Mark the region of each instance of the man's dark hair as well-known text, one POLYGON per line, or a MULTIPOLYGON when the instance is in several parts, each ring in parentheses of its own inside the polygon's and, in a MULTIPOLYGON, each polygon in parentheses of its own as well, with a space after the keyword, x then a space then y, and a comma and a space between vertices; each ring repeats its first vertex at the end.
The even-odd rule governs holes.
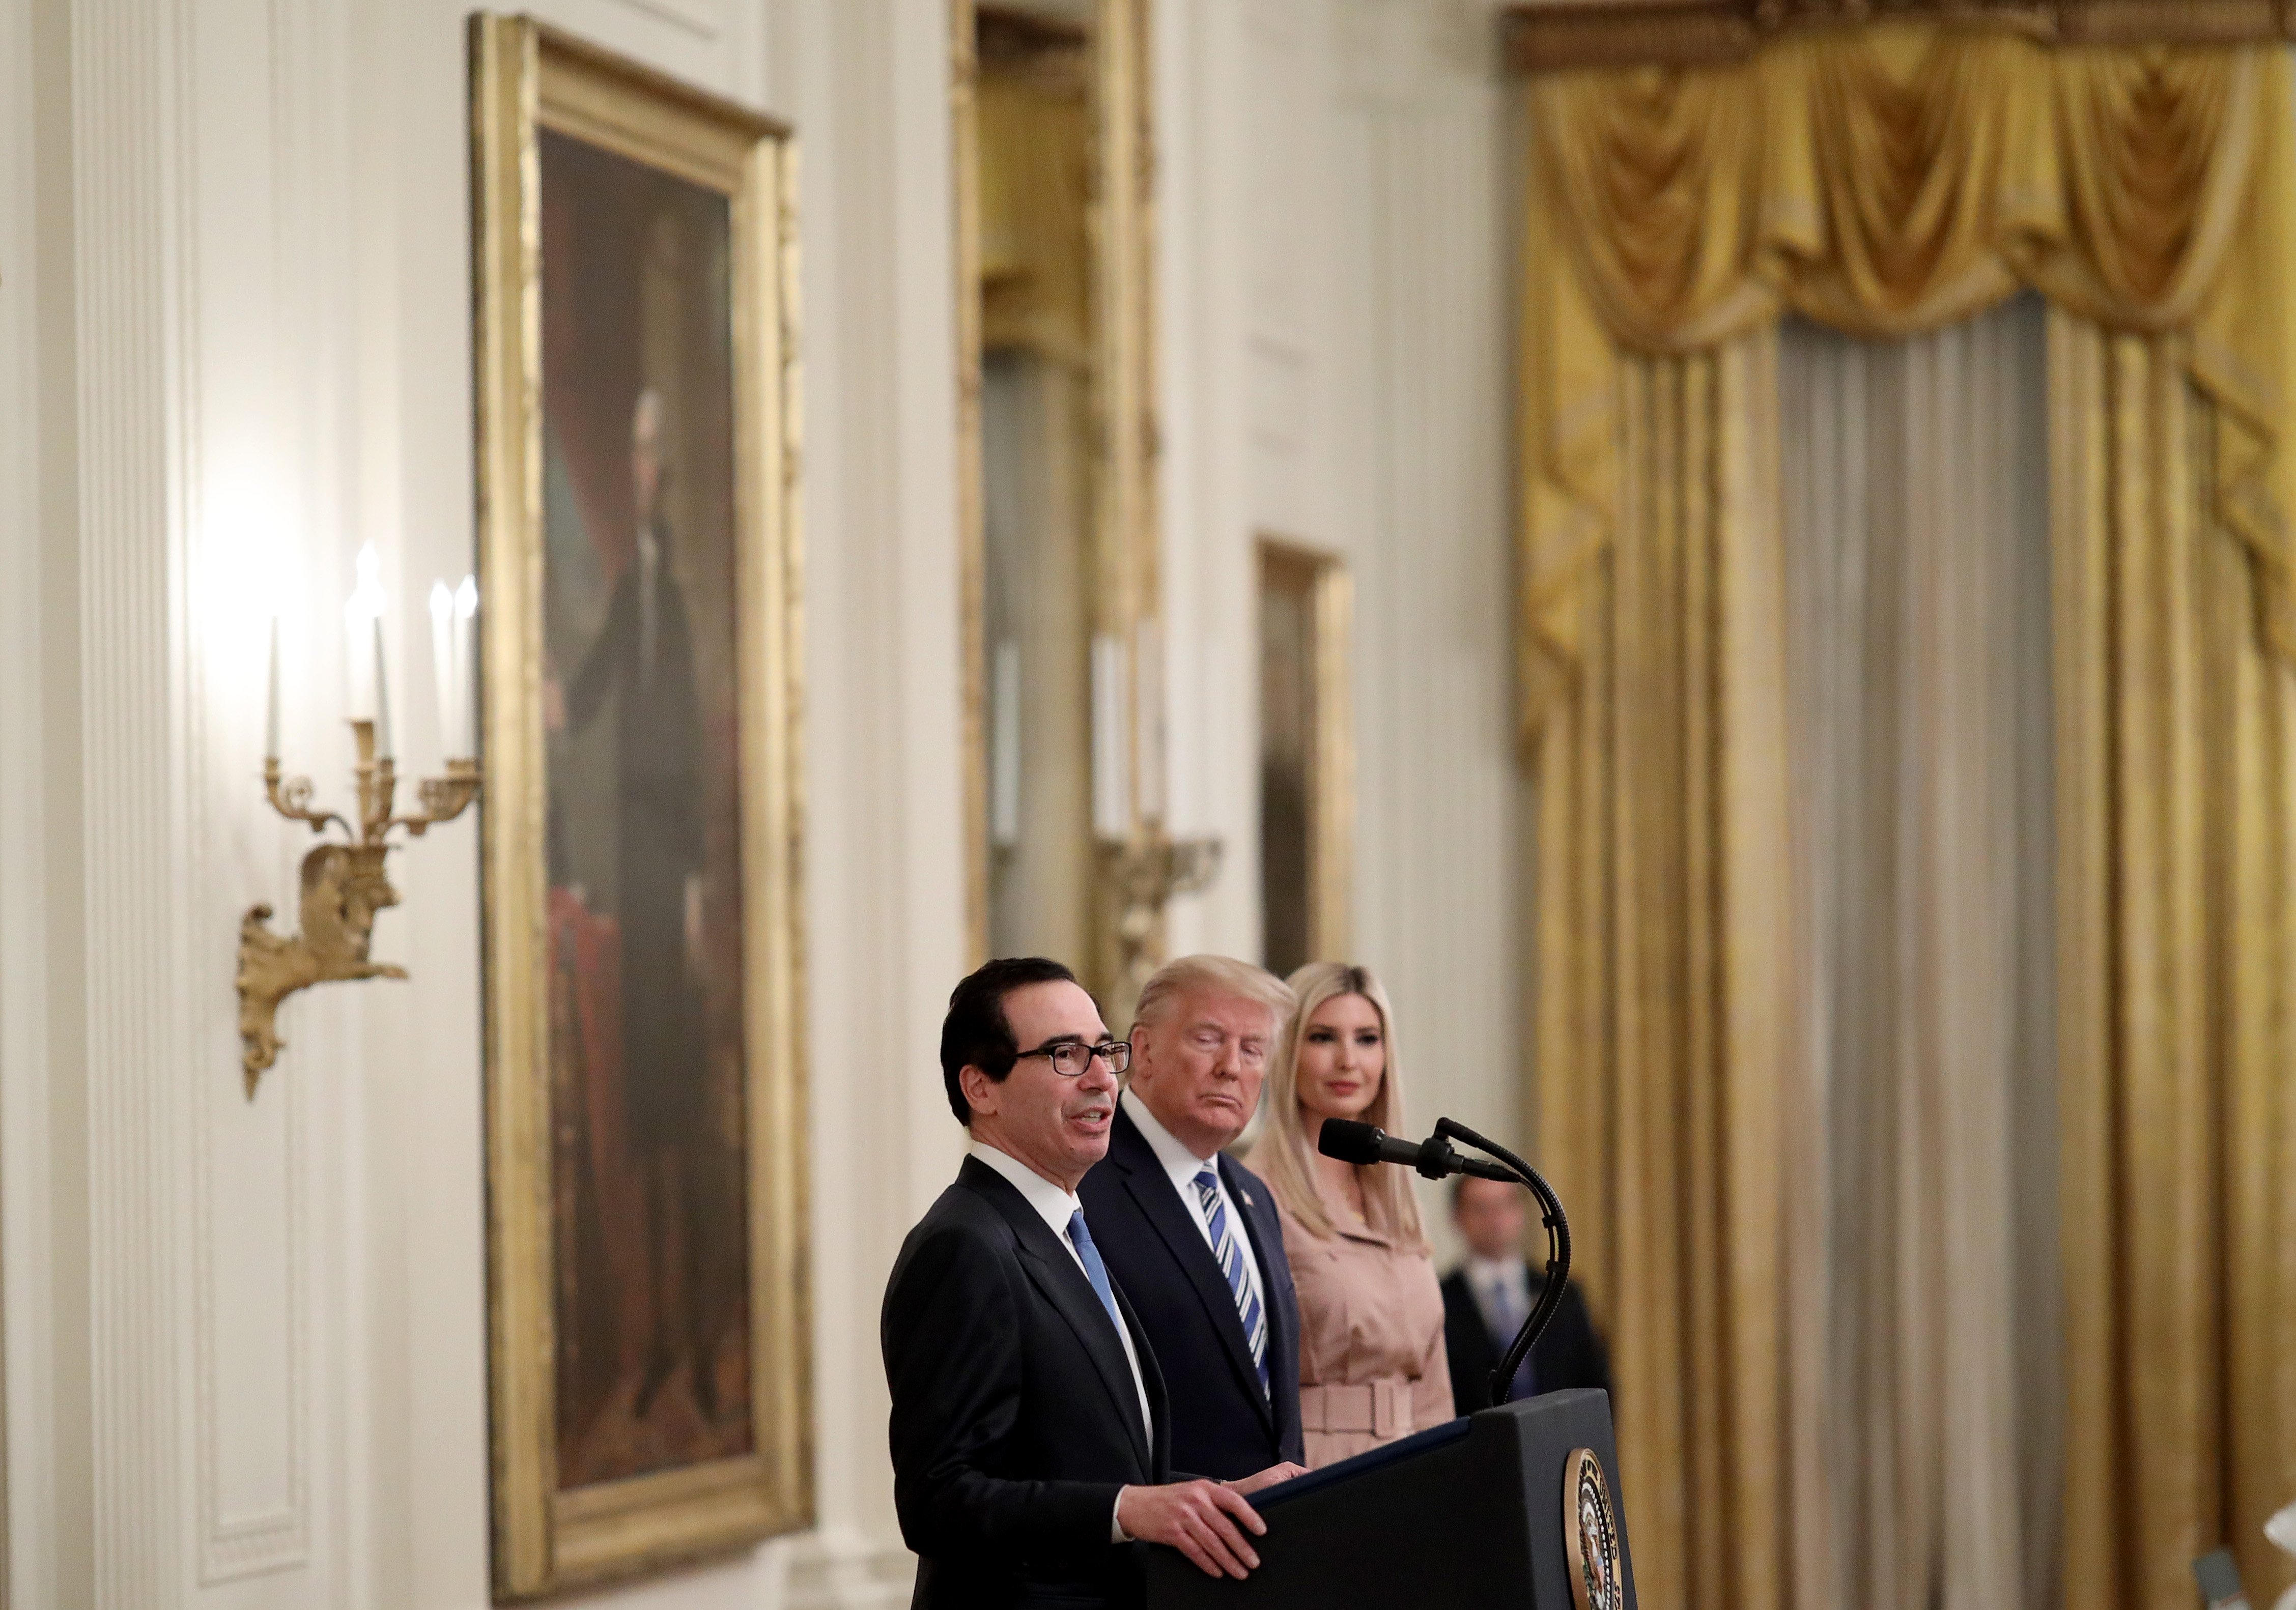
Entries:
POLYGON ((1059 961, 1041 957, 993 959, 961 981, 952 992, 940 1040, 940 1058, 947 1099, 957 1121, 969 1125, 972 1112, 962 1088, 959 1074, 965 1066, 978 1067, 994 1082, 1001 1083, 1009 1074, 1021 1051, 1004 1009, 1005 997, 1017 989, 1046 982, 1078 982, 1071 969, 1059 961))

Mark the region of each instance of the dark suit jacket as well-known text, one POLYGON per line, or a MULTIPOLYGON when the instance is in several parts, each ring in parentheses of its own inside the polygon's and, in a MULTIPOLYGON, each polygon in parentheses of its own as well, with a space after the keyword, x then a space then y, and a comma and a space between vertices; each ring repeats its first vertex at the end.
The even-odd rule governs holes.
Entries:
MULTIPOLYGON (((1535 1395, 1571 1386, 1610 1389, 1607 1354, 1577 1287, 1566 1284, 1561 1304, 1532 1352, 1535 1395)), ((1507 1338, 1496 1341, 1490 1336, 1463 1267, 1445 1277, 1441 1287, 1446 1312, 1446 1340, 1456 1410, 1464 1416, 1491 1406, 1488 1376, 1500 1361, 1507 1338)), ((1543 1267, 1527 1264, 1530 1298, 1535 1304, 1546 1284, 1543 1267)))
POLYGON ((1097 1246, 1136 1311, 1154 1346, 1171 1400, 1171 1460, 1182 1468, 1226 1481, 1249 1475, 1283 1460, 1304 1462, 1299 1395, 1300 1317, 1274 1197, 1260 1178, 1224 1155, 1218 1161, 1223 1181, 1244 1222, 1240 1228, 1256 1255, 1268 1318, 1269 1393, 1262 1395, 1240 1316, 1218 1263, 1144 1134, 1119 1103, 1106 1158, 1087 1174, 1080 1189, 1097 1246))
POLYGON ((891 1396, 890 1431, 897 1512, 906 1543, 922 1557, 914 1607, 1140 1606, 1145 1591, 1139 1545, 1111 1544, 1110 1529, 1119 1488, 1170 1479, 1164 1387, 1149 1340, 1120 1293, 1154 1418, 1153 1439, 1141 1427, 1137 1396, 1120 1340, 1091 1287, 1063 1244, 1008 1181, 972 1157, 906 1239, 882 1305, 881 1338, 891 1396))

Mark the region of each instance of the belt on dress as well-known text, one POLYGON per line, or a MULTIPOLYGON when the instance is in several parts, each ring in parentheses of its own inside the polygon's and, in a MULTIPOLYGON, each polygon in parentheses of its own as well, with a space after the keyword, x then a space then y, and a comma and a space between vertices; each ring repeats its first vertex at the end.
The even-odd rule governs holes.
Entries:
POLYGON ((1398 1375, 1355 1384, 1303 1385, 1300 1389, 1301 1426, 1305 1432, 1341 1433, 1370 1433, 1382 1440, 1392 1439, 1412 1429, 1413 1378, 1398 1375))

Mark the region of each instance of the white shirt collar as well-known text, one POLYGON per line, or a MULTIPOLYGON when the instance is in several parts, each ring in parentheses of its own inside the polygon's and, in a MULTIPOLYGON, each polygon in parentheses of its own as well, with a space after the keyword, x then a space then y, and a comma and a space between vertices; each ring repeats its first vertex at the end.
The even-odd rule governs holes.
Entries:
POLYGON ((1014 1186, 1055 1234, 1065 1238, 1070 1218, 1083 1208, 1081 1198, 1048 1180, 1026 1165, 987 1141, 974 1138, 967 1147, 968 1155, 980 1159, 1014 1186))
POLYGON ((1489 1259, 1471 1253, 1465 1259, 1471 1287, 1479 1291, 1488 1290, 1495 1285, 1503 1285, 1520 1290, 1528 1290, 1528 1277, 1526 1266, 1521 1258, 1489 1259))
POLYGON ((1128 1088, 1119 1099, 1177 1186, 1192 1189, 1194 1179, 1212 1159, 1197 1156, 1160 1122, 1143 1099, 1128 1088))

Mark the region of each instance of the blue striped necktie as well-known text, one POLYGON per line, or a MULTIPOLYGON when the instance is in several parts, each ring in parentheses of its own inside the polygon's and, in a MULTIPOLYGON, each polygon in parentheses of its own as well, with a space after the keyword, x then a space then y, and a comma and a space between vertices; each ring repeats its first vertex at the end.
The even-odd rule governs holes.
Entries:
POLYGON ((1072 1214, 1067 1227, 1068 1235, 1095 1292, 1121 1338, 1125 1333, 1125 1328, 1104 1263, 1090 1235, 1083 1212, 1079 1209, 1072 1214))
POLYGON ((1269 1393, 1269 1378, 1266 1359, 1267 1325, 1264 1311, 1248 1279, 1244 1260, 1248 1254, 1230 1222, 1212 1165, 1207 1163, 1193 1179, 1210 1230, 1214 1253, 1235 1303, 1264 1395, 1269 1393))

